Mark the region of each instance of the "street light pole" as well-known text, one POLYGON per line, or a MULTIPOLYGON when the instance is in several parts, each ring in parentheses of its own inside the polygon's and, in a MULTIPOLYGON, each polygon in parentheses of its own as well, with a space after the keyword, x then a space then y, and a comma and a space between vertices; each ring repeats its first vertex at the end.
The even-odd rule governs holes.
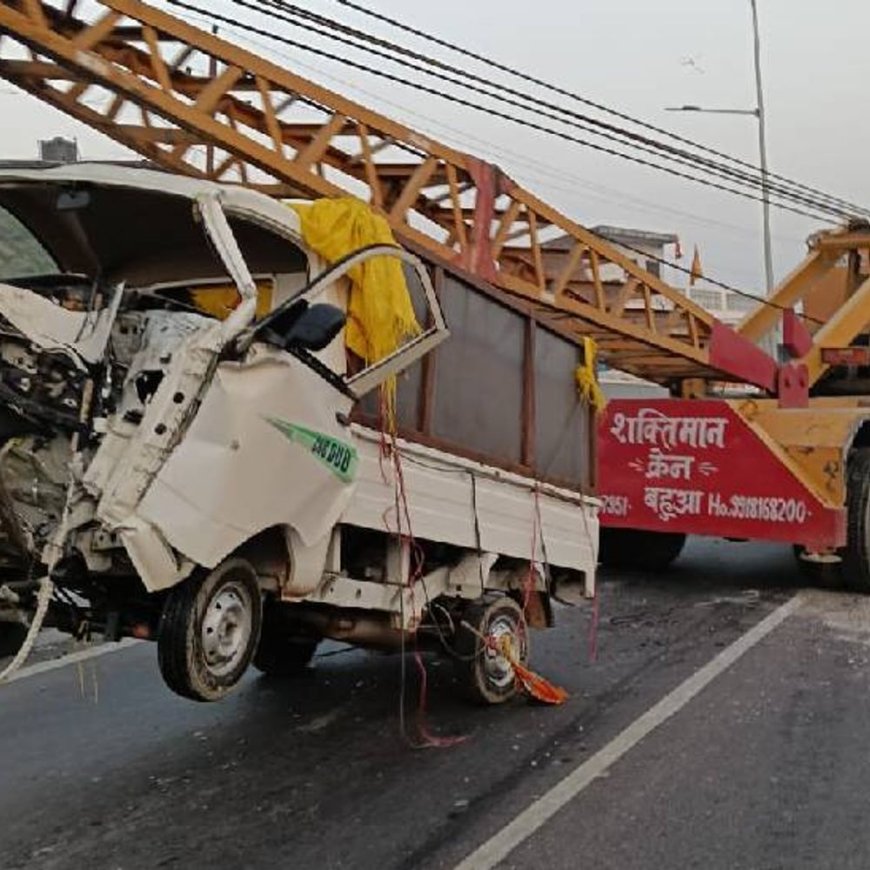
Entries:
MULTIPOLYGON (((757 0, 749 0, 752 14, 754 67, 756 87, 756 107, 752 109, 706 108, 695 105, 687 105, 665 108, 668 111, 715 113, 722 114, 753 115, 758 121, 759 162, 762 198, 764 271, 765 277, 766 294, 769 298, 774 290, 774 280, 770 220, 770 197, 766 142, 766 121, 762 83, 760 38, 757 8, 757 0)), ((777 336, 773 334, 765 338, 762 344, 772 356, 776 356, 777 336)))
POLYGON ((759 149, 762 186, 763 228, 764 262, 765 266, 766 289, 768 297, 772 294, 774 287, 774 281, 770 223, 770 211, 766 141, 764 100, 763 93, 760 54, 761 56, 757 5, 756 0, 750 0, 753 26, 754 48, 754 62, 756 87, 759 149))

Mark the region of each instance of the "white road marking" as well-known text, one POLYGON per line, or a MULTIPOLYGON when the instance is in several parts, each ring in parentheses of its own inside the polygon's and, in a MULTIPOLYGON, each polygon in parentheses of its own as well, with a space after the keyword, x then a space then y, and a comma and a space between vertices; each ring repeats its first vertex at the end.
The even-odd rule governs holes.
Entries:
MULTIPOLYGON (((82 662, 126 649, 143 642, 132 638, 126 638, 116 643, 106 643, 70 653, 59 658, 39 662, 29 666, 23 667, 14 673, 6 680, 6 684, 27 678, 36 676, 74 664, 82 662)), ((1 691, 4 684, 0 684, 1 691)))
POLYGON ((643 714, 598 752, 575 769, 458 864, 454 870, 489 870, 501 862, 519 845, 543 826, 546 822, 597 778, 605 776, 612 765, 651 732, 681 709, 712 682, 798 609, 802 602, 802 594, 798 593, 726 648, 643 714))

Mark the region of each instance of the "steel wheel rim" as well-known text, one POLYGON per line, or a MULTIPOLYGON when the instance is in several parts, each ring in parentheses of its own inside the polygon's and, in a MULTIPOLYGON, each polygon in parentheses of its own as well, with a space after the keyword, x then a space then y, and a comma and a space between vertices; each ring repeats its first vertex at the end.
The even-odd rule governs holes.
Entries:
POLYGON ((201 639, 204 661, 210 672, 217 677, 224 676, 234 670, 244 658, 249 644, 252 631, 253 621, 249 596, 244 586, 235 580, 224 584, 208 602, 202 622, 201 639))
POLYGON ((509 643, 512 656, 518 660, 522 660, 521 645, 518 635, 516 622, 507 615, 499 615, 491 622, 487 631, 487 636, 490 641, 485 647, 483 659, 484 671, 487 681, 493 686, 499 689, 505 689, 515 681, 515 671, 508 658, 502 651, 502 644, 509 643))

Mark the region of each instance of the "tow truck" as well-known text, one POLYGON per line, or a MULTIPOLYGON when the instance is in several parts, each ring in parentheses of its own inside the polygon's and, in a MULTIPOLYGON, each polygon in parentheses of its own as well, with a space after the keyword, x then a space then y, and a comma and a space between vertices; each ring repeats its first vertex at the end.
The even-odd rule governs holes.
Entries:
POLYGON ((870 323, 870 225, 856 222, 837 230, 816 234, 808 240, 808 255, 765 301, 745 315, 736 332, 756 344, 781 328, 781 363, 758 357, 756 386, 751 394, 728 396, 728 387, 708 380, 659 381, 670 387, 671 398, 614 400, 599 425, 599 464, 603 530, 601 557, 604 563, 622 567, 663 569, 678 557, 688 534, 791 543, 802 570, 813 582, 870 592, 870 359, 867 330, 870 323))

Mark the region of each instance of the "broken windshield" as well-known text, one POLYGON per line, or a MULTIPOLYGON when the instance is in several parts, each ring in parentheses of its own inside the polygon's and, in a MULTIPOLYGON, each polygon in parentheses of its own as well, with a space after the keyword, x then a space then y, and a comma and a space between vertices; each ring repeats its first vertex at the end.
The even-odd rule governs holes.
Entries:
POLYGON ((6 280, 41 275, 57 274, 59 269, 57 264, 37 238, 22 222, 0 205, 0 280, 6 280))

